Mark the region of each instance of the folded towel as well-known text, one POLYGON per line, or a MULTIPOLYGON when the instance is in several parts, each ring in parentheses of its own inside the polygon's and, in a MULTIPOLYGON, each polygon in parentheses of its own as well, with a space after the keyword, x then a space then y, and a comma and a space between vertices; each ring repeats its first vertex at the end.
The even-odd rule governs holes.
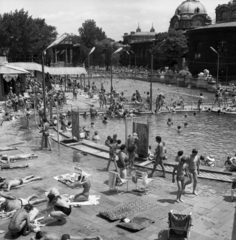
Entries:
MULTIPOLYGON (((80 205, 78 206, 85 205, 98 205, 99 203, 100 195, 90 195, 89 198, 89 200, 84 202, 71 202, 68 204, 72 206, 76 206, 80 205)), ((74 197, 74 195, 72 195, 68 198, 71 199, 75 198, 74 197)))

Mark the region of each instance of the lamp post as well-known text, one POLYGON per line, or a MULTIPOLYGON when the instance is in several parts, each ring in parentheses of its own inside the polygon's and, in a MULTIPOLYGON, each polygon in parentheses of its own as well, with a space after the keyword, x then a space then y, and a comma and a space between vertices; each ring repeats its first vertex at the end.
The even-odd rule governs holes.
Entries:
POLYGON ((135 61, 135 70, 136 68, 136 55, 131 49, 130 51, 133 55, 134 53, 135 61))
POLYGON ((220 57, 218 52, 212 47, 210 47, 211 50, 216 53, 218 57, 217 62, 217 78, 216 85, 218 89, 219 86, 219 57, 220 57))
POLYGON ((152 89, 153 85, 152 87, 153 79, 153 50, 151 50, 151 71, 150 86, 150 111, 152 111, 152 94, 153 96, 152 92, 152 89))
POLYGON ((130 54, 127 50, 126 52, 129 56, 129 70, 130 68, 130 54))
POLYGON ((44 118, 46 118, 46 100, 45 85, 45 81, 44 66, 44 56, 46 55, 46 51, 44 50, 42 53, 42 85, 43 95, 44 111, 44 118))
POLYGON ((115 52, 111 54, 111 90, 110 88, 111 96, 111 101, 112 99, 113 85, 113 74, 112 61, 113 55, 123 50, 123 49, 121 46, 120 48, 115 51, 115 52))
POLYGON ((88 56, 88 84, 90 88, 90 81, 89 77, 90 69, 89 71, 90 67, 90 55, 94 52, 95 48, 94 46, 89 53, 88 56))

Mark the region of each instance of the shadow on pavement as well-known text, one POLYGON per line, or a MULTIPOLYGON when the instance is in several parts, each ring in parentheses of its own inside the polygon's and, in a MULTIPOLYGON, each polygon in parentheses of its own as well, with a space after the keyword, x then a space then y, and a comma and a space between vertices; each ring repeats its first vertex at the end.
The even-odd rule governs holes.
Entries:
POLYGON ((172 204, 176 203, 176 200, 172 199, 158 199, 157 201, 161 202, 162 203, 167 203, 172 204))

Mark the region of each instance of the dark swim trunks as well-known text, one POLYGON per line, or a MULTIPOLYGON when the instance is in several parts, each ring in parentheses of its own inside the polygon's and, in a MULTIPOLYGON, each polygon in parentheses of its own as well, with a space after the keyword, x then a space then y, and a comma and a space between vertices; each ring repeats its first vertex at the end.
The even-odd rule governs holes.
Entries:
POLYGON ((177 181, 179 181, 183 182, 185 180, 185 176, 177 176, 176 180, 177 178, 177 181))
POLYGON ((69 240, 70 239, 70 235, 68 234, 63 234, 61 238, 61 240, 69 240))

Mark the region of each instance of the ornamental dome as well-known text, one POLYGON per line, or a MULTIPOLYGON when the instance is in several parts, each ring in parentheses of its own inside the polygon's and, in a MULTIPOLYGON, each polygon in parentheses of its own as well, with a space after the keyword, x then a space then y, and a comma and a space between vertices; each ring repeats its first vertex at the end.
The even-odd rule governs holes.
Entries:
POLYGON ((175 15, 190 14, 207 14, 207 11, 205 7, 197 0, 187 0, 185 1, 177 7, 176 12, 175 10, 175 15))

